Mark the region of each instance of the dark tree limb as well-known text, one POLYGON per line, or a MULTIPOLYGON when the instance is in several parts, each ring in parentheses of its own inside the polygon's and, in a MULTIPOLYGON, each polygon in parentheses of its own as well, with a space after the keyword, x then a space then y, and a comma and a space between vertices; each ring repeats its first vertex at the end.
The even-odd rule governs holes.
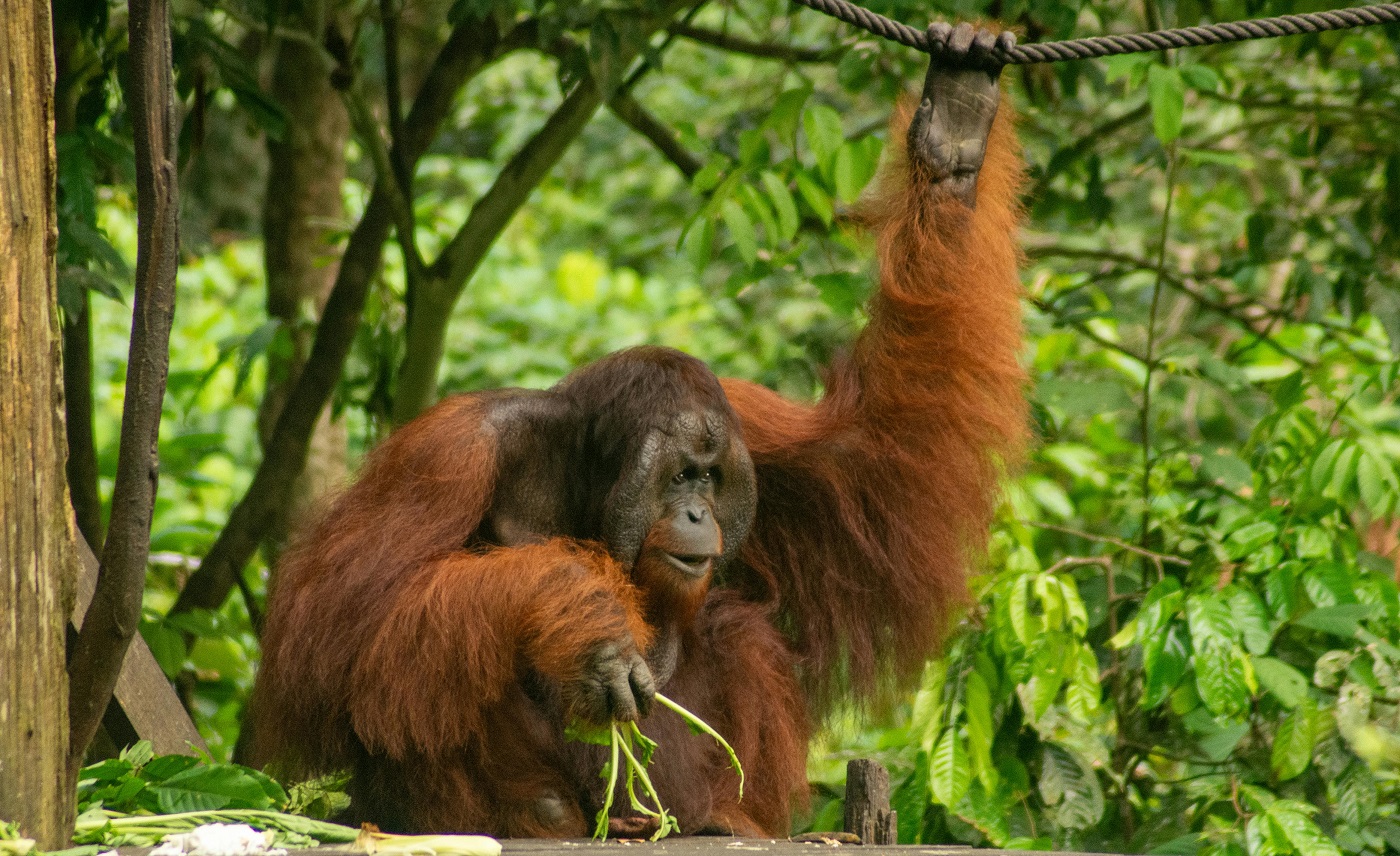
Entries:
POLYGON ((608 106, 616 116, 633 130, 645 138, 689 180, 704 167, 704 162, 681 144, 673 130, 647 109, 628 92, 621 92, 610 100, 608 106))
POLYGON ((89 294, 85 291, 82 297, 82 312, 66 318, 63 328, 63 367, 68 453, 66 471, 70 497, 79 530, 89 543, 101 546, 103 539, 102 507, 99 488, 99 473, 93 425, 91 311, 89 294))
MULTIPOLYGON (((402 151, 404 129, 397 15, 392 11, 393 0, 379 0, 379 10, 384 47, 385 87, 385 102, 390 146, 385 146, 376 126, 368 121, 357 122, 357 132, 371 148, 379 180, 391 175, 396 193, 395 205, 396 213, 395 233, 404 259, 406 304, 411 307, 423 277, 425 265, 416 240, 416 223, 414 215, 413 171, 403 162, 402 151)), ((365 109, 361 111, 366 120, 372 115, 365 109)))
POLYGON ((453 308, 467 282, 511 218, 592 117, 602 100, 595 87, 581 83, 573 90, 546 123, 505 166, 490 189, 476 202, 463 226, 428 269, 409 315, 406 332, 406 355, 400 366, 394 401, 393 422, 399 425, 411 419, 431 402, 436 393, 436 376, 443 352, 447 325, 453 308))
POLYGON ((153 506, 158 480, 157 440, 169 360, 169 337, 173 314, 178 253, 178 194, 176 156, 176 124, 171 57, 169 6, 167 0, 130 0, 128 22, 130 75, 127 96, 133 117, 138 214, 138 247, 133 320, 110 529, 103 548, 96 590, 69 660, 70 706, 69 767, 75 773, 111 699, 124 658, 140 618, 153 506))
POLYGON ((808 47, 753 40, 719 31, 678 23, 667 28, 669 32, 707 46, 733 53, 797 64, 826 63, 836 61, 846 49, 840 46, 826 47, 808 47))
MULTIPOLYGON (((172 614, 198 609, 218 609, 238 583, 238 576, 288 499, 294 481, 304 467, 314 426, 338 382, 359 324, 369 287, 380 266, 383 245, 394 222, 389 191, 378 181, 359 223, 351 234, 306 363, 287 398, 250 487, 232 511, 226 525, 171 609, 172 614)), ((472 21, 457 27, 437 55, 406 118, 400 155, 407 166, 415 166, 450 113, 457 93, 466 82, 497 58, 535 42, 538 26, 531 20, 519 25, 503 37, 493 25, 472 21)))
POLYGON ((402 250, 411 291, 422 278, 424 262, 416 244, 414 213, 403 168, 397 166, 400 159, 385 141, 360 84, 356 83, 342 93, 356 136, 369 154, 375 170, 376 190, 382 189, 386 193, 392 211, 395 229, 402 250))
MULTIPOLYGON (((392 419, 396 425, 409 421, 433 401, 437 391, 437 374, 451 312, 468 282, 505 226, 594 115, 606 98, 597 83, 587 78, 580 80, 538 132, 507 163, 490 189, 476 202, 463 225, 429 268, 422 289, 409 315, 406 334, 405 360, 400 364, 392 419)), ((665 26, 674 15, 691 3, 671 0, 657 16, 642 22, 639 28, 644 40, 665 26)), ((645 62, 617 89, 624 94, 649 65, 645 62)), ((617 57, 620 63, 630 64, 639 53, 634 49, 617 57)))

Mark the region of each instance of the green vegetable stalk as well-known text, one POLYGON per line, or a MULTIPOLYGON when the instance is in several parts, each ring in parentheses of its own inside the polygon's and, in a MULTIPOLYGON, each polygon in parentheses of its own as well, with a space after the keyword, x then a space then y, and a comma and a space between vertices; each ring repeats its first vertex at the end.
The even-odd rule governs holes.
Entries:
MULTIPOLYGON (((566 735, 572 739, 609 747, 610 753, 600 772, 600 777, 607 781, 603 804, 597 814, 593 838, 605 841, 609 830, 609 820, 619 777, 620 762, 626 762, 625 786, 631 807, 643 815, 657 819, 658 827, 651 840, 658 840, 680 830, 675 819, 663 805, 647 771, 658 744, 644 735, 635 722, 618 723, 614 721, 605 729, 582 726, 576 723, 567 730, 566 735), (650 805, 643 801, 642 796, 650 801, 650 805)), ((667 696, 656 692, 655 700, 682 718, 693 733, 709 735, 725 750, 732 766, 739 778, 739 797, 742 801, 745 778, 743 768, 732 746, 706 722, 667 696)))

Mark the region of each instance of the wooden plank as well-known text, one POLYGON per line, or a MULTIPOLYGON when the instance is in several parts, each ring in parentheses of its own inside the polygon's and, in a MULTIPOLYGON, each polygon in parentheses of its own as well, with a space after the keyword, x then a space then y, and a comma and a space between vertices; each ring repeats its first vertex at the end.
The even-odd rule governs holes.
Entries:
POLYGON ((846 784, 844 825, 845 831, 858 836, 863 844, 888 845, 897 844, 897 817, 891 806, 891 790, 888 770, 880 763, 867 759, 856 759, 848 762, 846 784))
MULTIPOLYGON (((838 845, 782 840, 712 836, 676 836, 658 842, 527 839, 503 839, 503 856, 659 856, 748 856, 759 853, 775 856, 820 856, 834 849, 856 847, 859 856, 1025 856, 1026 852, 978 848, 960 845, 838 845)), ((294 856, 344 856, 357 852, 340 846, 288 851, 294 856)), ((119 856, 147 856, 151 848, 118 848, 119 856)), ((1069 851, 1055 851, 1054 856, 1113 856, 1069 851)))
MULTIPOLYGON (((114 693, 114 698, 104 715, 103 724, 112 740, 119 748, 141 739, 150 740, 156 753, 193 755, 208 752, 208 748, 147 645, 138 632, 129 646, 114 693)), ((82 536, 77 539, 81 567, 77 589, 77 602, 71 618, 72 627, 78 628, 95 592, 99 562, 82 536)))

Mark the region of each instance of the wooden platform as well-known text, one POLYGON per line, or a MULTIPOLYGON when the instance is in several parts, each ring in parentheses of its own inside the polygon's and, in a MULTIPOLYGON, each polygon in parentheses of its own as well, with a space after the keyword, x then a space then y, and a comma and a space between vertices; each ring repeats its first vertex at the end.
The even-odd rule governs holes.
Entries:
MULTIPOLYGON (((771 856, 825 856, 845 850, 851 856, 1025 856, 1026 851, 1012 851, 974 848, 965 846, 833 844, 766 839, 695 836, 676 836, 657 842, 530 839, 507 839, 502 841, 504 856, 755 856, 762 853, 771 856)), ((333 847, 290 850, 288 856, 347 856, 347 850, 333 847)), ((151 848, 124 848, 117 850, 121 856, 146 856, 151 848)), ((1055 856, 1091 856, 1070 851, 1055 851, 1055 856)))
MULTIPOLYGON (((962 846, 826 844, 764 839, 677 836, 657 842, 596 841, 521 839, 503 840, 503 856, 615 856, 624 853, 628 856, 750 856, 761 853, 771 856, 821 856, 832 851, 850 851, 852 856, 985 856, 1024 856, 1024 851, 1008 851, 973 848, 962 846)), ((1076 856, 1067 852, 1058 852, 1063 856, 1076 856)))

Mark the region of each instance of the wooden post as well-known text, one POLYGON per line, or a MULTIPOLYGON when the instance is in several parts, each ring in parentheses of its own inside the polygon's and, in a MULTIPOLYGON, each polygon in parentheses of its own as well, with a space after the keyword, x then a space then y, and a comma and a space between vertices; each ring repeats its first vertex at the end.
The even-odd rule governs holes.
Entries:
POLYGON ((60 331, 53 252, 56 245, 54 103, 54 69, 49 0, 0 0, 0 677, 0 818, 18 822, 22 832, 46 851, 66 846, 72 831, 74 790, 66 769, 68 715, 65 666, 65 631, 76 567, 74 532, 64 472, 66 453, 61 376, 60 331))
POLYGON ((862 844, 892 845, 897 843, 897 815, 891 808, 891 790, 889 773, 882 764, 867 758, 848 761, 846 785, 844 831, 860 836, 862 844))

